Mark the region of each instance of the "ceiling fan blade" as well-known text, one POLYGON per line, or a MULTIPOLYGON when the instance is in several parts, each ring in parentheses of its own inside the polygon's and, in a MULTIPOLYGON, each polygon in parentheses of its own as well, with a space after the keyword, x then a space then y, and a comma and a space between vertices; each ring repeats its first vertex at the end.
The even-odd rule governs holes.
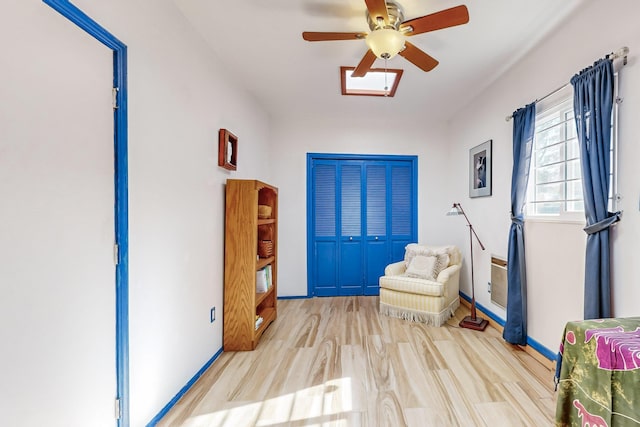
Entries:
POLYGON ((355 32, 303 32, 302 35, 303 39, 307 41, 326 41, 349 40, 353 40, 364 39, 367 35, 367 33, 355 32))
POLYGON ((439 63, 438 61, 420 49, 405 40, 405 49, 398 54, 403 57, 424 71, 427 72, 431 70, 436 67, 439 63))
POLYGON ((351 77, 364 77, 374 63, 376 59, 376 55, 369 49, 358 65, 352 73, 351 77))
POLYGON ((406 21, 401 24, 400 29, 410 27, 413 29, 405 34, 409 36, 437 30, 468 23, 469 19, 468 8, 464 5, 455 7, 417 18, 406 21))
POLYGON ((370 16, 373 21, 376 22, 378 17, 381 17, 384 21, 387 26, 389 23, 389 17, 387 8, 385 0, 365 0, 366 5, 370 16))

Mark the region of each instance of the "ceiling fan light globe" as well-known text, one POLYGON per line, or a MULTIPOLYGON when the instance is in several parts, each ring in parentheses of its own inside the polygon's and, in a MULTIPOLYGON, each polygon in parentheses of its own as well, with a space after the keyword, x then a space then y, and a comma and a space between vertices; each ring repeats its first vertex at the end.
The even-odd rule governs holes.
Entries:
POLYGON ((403 49, 405 41, 405 37, 403 33, 394 29, 385 28, 387 29, 377 29, 368 34, 365 41, 370 50, 379 58, 391 59, 399 53, 403 49))

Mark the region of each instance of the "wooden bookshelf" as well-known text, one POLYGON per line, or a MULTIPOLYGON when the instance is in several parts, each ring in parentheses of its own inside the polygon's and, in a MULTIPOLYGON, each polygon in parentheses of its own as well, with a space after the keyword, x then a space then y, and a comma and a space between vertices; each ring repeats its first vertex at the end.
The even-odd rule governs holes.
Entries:
POLYGON ((263 332, 277 317, 277 188, 256 180, 242 180, 228 179, 226 187, 225 231, 225 271, 224 294, 223 343, 225 351, 254 350, 263 332), (266 292, 258 293, 256 287, 256 273, 270 264, 271 267, 271 285, 266 292), (258 257, 258 239, 268 235, 273 244, 273 253, 264 258, 258 257), (270 218, 258 218, 258 205, 265 205, 271 208, 270 218), (262 324, 256 329, 256 315, 263 318, 262 324))

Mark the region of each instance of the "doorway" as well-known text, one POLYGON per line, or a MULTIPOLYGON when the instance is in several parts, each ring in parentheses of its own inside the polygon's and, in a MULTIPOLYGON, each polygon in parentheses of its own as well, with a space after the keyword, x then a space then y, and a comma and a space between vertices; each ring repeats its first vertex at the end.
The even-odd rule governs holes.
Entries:
MULTIPOLYGON (((108 31, 67 0, 42 0, 48 5, 78 27, 93 39, 108 49, 110 58, 110 65, 107 70, 111 73, 111 83, 108 88, 111 96, 109 104, 112 116, 111 150, 111 174, 110 178, 112 199, 111 210, 111 222, 112 242, 110 249, 112 262, 115 267, 111 291, 115 304, 115 327, 113 332, 115 336, 113 343, 115 347, 115 394, 108 404, 111 409, 111 420, 115 420, 119 427, 129 427, 129 343, 128 330, 128 164, 128 96, 127 73, 127 46, 108 31)), ((79 403, 68 400, 77 407, 79 403)), ((109 227, 108 223, 102 226, 109 227)))

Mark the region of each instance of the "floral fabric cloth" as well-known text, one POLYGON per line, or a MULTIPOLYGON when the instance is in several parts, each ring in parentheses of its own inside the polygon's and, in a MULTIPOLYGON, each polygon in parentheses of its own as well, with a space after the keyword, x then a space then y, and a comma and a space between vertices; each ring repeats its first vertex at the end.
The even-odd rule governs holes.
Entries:
POLYGON ((567 323, 560 349, 559 360, 561 364, 556 412, 556 426, 599 427, 628 426, 640 427, 640 316, 631 318, 601 319, 572 322, 567 323))

